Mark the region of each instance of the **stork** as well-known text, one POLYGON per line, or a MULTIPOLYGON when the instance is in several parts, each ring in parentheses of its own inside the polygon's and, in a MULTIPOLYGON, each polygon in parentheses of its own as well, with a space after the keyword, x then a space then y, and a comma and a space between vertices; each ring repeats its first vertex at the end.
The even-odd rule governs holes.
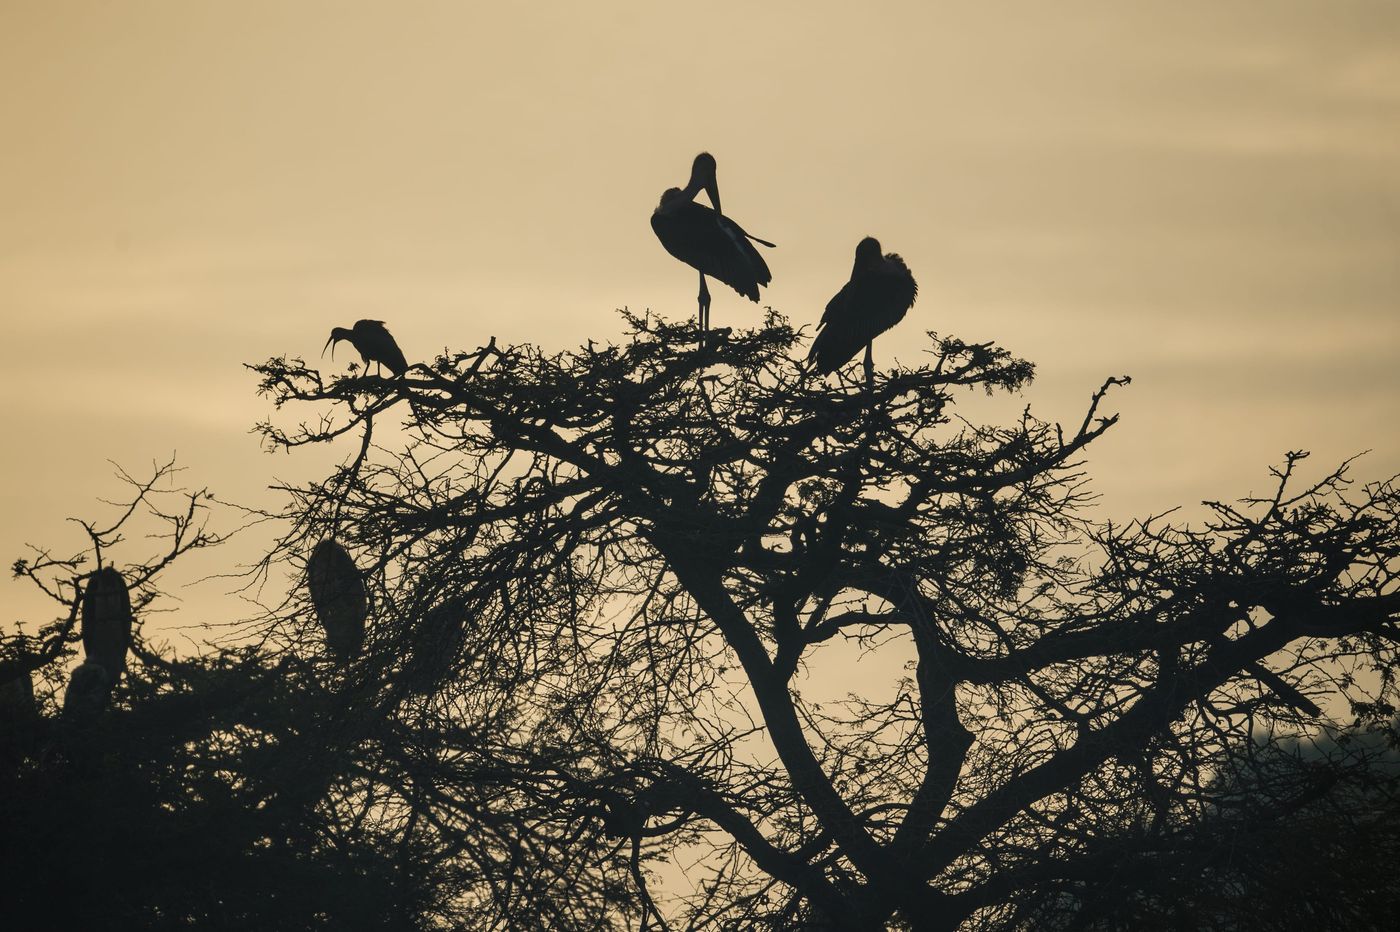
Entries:
POLYGON ((850 279, 828 303, 808 355, 808 364, 820 375, 827 375, 840 369, 865 347, 865 373, 868 386, 873 383, 872 339, 899 323, 914 302, 917 294, 917 284, 902 258, 894 253, 882 254, 880 242, 872 237, 865 237, 856 247, 854 266, 850 279))
POLYGON ((356 322, 352 328, 333 327, 322 356, 329 347, 334 359, 334 345, 341 340, 348 340, 361 356, 366 368, 366 373, 371 362, 375 363, 377 372, 381 364, 388 367, 395 376, 403 375, 409 369, 406 359, 382 321, 363 319, 356 322))
POLYGON ((667 252, 699 271, 699 324, 702 334, 708 329, 710 300, 706 276, 712 276, 756 303, 759 299, 759 287, 770 284, 771 272, 753 243, 773 248, 774 244, 749 234, 730 218, 722 214, 714 157, 704 151, 695 157, 689 181, 684 189, 672 188, 665 191, 651 217, 652 228, 667 252), (714 209, 695 202, 701 188, 706 192, 714 209))

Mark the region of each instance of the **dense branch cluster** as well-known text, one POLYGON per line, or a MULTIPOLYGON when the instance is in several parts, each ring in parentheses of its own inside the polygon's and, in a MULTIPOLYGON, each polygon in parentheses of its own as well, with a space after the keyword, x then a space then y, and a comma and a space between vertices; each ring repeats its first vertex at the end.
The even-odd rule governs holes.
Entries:
MULTIPOLYGON (((1273 839, 1297 824, 1323 825, 1340 799, 1362 839, 1396 823, 1386 744, 1357 741, 1346 754, 1303 761, 1298 737, 1360 717, 1379 735, 1393 714, 1400 492, 1389 482, 1357 489, 1342 471, 1299 484, 1290 454, 1269 497, 1213 506, 1198 528, 1155 518, 1119 527, 1091 521, 1081 454, 1117 420, 1101 410, 1120 379, 1108 379, 1070 430, 1024 414, 1008 426, 974 424, 954 414, 964 392, 1018 391, 1034 370, 998 347, 933 338, 928 364, 864 380, 818 380, 796 363, 798 335, 779 318, 696 348, 694 330, 630 315, 627 342, 557 354, 492 344, 387 378, 358 375, 329 379, 293 359, 256 367, 275 405, 315 412, 297 427, 261 426, 272 448, 360 440, 324 482, 286 488, 285 532, 256 573, 261 581, 297 574, 318 541, 338 539, 362 569, 372 607, 362 653, 325 655, 301 587, 253 624, 254 643, 196 669, 151 660, 120 700, 133 719, 253 669, 239 698, 190 741, 200 754, 311 749, 293 806, 302 831, 400 877, 382 908, 449 924, 557 928, 680 924, 701 928, 953 928, 1142 927, 1169 902, 1219 916, 1224 906, 1186 895, 1210 880, 1249 887, 1217 846, 1273 839), (832 703, 804 699, 806 676, 847 643, 908 659, 909 676, 879 693, 832 703)), ((259 800, 276 772, 225 761, 223 792, 259 800)))

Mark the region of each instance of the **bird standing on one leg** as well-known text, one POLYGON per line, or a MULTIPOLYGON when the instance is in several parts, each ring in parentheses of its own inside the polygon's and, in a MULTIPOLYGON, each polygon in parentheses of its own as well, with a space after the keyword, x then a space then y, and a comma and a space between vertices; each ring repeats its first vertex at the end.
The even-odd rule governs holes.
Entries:
POLYGON ((651 218, 651 225, 661 243, 670 254, 698 270, 700 280, 698 321, 702 333, 708 329, 710 298, 705 276, 712 276, 755 302, 759 301, 759 287, 770 284, 771 273, 753 242, 772 248, 774 244, 748 234, 735 222, 722 214, 713 155, 703 152, 695 157, 690 178, 685 188, 671 188, 664 192, 651 218), (694 201, 701 188, 707 192, 713 209, 694 201))
POLYGON ((334 345, 341 340, 348 340, 360 354, 364 362, 367 375, 370 362, 375 363, 377 371, 381 364, 390 369, 395 376, 403 375, 409 367, 404 355, 381 321, 364 319, 357 321, 351 329, 334 327, 323 351, 324 356, 326 348, 330 348, 334 359, 334 345))
POLYGON ((827 305, 808 355, 810 368, 823 376, 839 370, 864 347, 866 384, 873 385, 873 339, 900 322, 914 302, 917 294, 917 285, 910 271, 900 256, 892 253, 882 255, 880 243, 872 237, 866 237, 857 245, 851 278, 827 305))

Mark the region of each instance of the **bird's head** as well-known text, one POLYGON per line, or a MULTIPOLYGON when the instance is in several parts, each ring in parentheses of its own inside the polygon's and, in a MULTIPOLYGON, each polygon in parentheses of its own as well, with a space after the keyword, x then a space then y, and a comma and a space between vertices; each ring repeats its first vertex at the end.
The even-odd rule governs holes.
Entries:
POLYGON ((661 196, 658 208, 663 210, 676 207, 689 200, 684 191, 680 188, 673 187, 666 190, 661 196))
POLYGON ((858 243, 855 254, 855 268, 860 269, 865 269, 879 264, 883 259, 881 244, 873 237, 867 236, 858 243))
POLYGON ((323 350, 323 358, 327 349, 331 350, 332 360, 334 357, 334 345, 341 340, 349 340, 352 336, 352 331, 346 328, 340 327, 335 327, 331 332, 330 336, 323 350))
POLYGON ((706 192, 716 213, 722 213, 717 182, 717 166, 714 157, 706 151, 695 156, 690 179, 685 190, 688 196, 692 198, 702 189, 706 192))

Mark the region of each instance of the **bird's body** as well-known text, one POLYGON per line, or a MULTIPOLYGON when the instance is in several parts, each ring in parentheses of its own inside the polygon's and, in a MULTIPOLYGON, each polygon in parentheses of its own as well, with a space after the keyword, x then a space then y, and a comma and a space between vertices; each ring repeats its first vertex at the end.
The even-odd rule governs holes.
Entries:
POLYGON ((350 554, 335 540, 328 538, 318 542, 307 563, 307 580, 314 610, 325 632, 327 647, 338 660, 347 661, 358 655, 363 645, 368 604, 363 577, 350 554))
POLYGON ((658 238, 669 253, 704 274, 717 279, 756 303, 760 296, 759 288, 771 282, 771 274, 763 258, 742 228, 731 219, 702 204, 686 198, 680 188, 667 190, 652 216, 651 224, 658 238))
POLYGON ((702 331, 708 327, 709 294, 705 276, 714 277, 756 303, 759 299, 759 288, 771 282, 771 272, 753 243, 770 247, 774 244, 750 235, 736 222, 722 214, 715 171, 715 160, 707 152, 696 156, 689 182, 684 189, 672 188, 665 191, 651 218, 652 228, 665 249, 673 256, 700 272, 699 321, 702 331), (694 202, 701 188, 708 192, 713 208, 694 202))
POLYGON ((334 353, 334 344, 341 340, 348 340, 360 354, 367 370, 371 362, 387 367, 396 376, 404 374, 409 369, 404 355, 382 321, 361 319, 351 328, 335 327, 326 345, 334 353))
POLYGON ((828 303, 808 355, 809 364, 820 376, 835 372, 856 356, 862 348, 867 349, 867 371, 871 370, 870 348, 874 338, 899 323, 913 304, 917 294, 917 284, 902 258, 894 253, 882 255, 879 241, 868 236, 858 244, 851 278, 828 303))
POLYGON ((133 617, 129 589, 121 573, 109 565, 92 573, 85 585, 82 602, 82 637, 86 660, 101 665, 111 676, 118 677, 126 667, 126 658, 132 638, 133 617))

